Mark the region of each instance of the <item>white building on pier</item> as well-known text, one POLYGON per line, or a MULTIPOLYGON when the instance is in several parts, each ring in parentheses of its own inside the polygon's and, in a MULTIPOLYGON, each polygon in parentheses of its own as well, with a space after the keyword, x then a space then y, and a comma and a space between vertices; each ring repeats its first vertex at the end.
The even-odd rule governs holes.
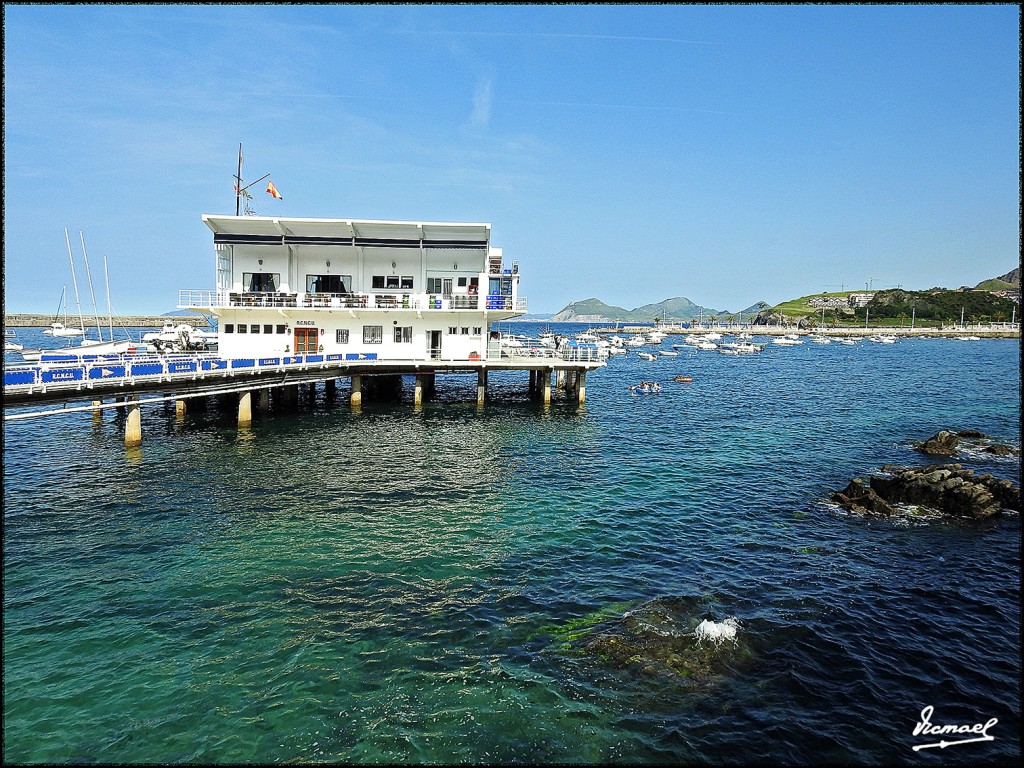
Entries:
POLYGON ((491 227, 485 223, 448 223, 205 215, 201 217, 213 233, 216 267, 216 290, 180 290, 178 306, 210 313, 218 318, 220 355, 227 358, 320 353, 354 359, 401 361, 452 361, 486 359, 501 354, 496 341, 490 339, 490 324, 524 314, 527 300, 519 296, 518 263, 504 267, 501 249, 491 246, 491 227))

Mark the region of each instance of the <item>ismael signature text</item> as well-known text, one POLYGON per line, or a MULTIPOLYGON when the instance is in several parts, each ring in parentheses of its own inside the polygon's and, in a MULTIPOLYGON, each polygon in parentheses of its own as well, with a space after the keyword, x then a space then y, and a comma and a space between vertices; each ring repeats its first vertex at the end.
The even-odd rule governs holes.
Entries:
POLYGON ((922 710, 920 720, 916 725, 913 731, 914 736, 922 735, 931 736, 963 735, 967 738, 949 740, 941 739, 937 742, 912 746, 914 751, 931 748, 938 748, 943 749, 949 746, 984 741, 993 741, 995 737, 988 734, 988 730, 998 722, 998 718, 991 718, 985 724, 959 725, 948 724, 942 725, 932 723, 931 718, 934 713, 934 707, 929 705, 922 710))

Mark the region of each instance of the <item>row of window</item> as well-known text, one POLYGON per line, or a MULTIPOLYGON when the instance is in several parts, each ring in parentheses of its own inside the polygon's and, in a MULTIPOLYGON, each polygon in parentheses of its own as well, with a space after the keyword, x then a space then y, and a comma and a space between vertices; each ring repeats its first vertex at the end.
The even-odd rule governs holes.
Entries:
MULTIPOLYGON (((238 324, 226 323, 223 329, 224 333, 255 334, 286 334, 287 326, 283 324, 238 324)), ((382 343, 383 335, 383 326, 363 326, 363 343, 382 343)), ((399 343, 412 343, 412 326, 395 326, 394 331, 394 342, 399 343)), ((349 329, 336 329, 336 344, 349 344, 349 329)), ((470 335, 470 327, 458 327, 452 326, 448 328, 448 335, 470 335)), ((482 327, 472 327, 472 335, 481 335, 482 327)))
POLYGON ((287 331, 287 326, 283 324, 274 325, 272 324, 266 324, 262 325, 258 324, 232 324, 228 323, 224 325, 224 333, 237 333, 241 334, 248 333, 256 334, 260 333, 269 334, 273 333, 280 334, 285 334, 287 331))

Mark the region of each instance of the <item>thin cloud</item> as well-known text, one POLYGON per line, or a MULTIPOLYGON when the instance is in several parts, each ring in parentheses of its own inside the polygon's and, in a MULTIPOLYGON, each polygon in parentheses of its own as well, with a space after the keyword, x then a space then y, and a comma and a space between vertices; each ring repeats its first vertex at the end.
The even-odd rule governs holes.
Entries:
POLYGON ((470 118, 470 124, 475 128, 486 128, 490 123, 492 100, 492 86, 493 82, 491 78, 484 78, 478 82, 473 99, 473 109, 470 118))

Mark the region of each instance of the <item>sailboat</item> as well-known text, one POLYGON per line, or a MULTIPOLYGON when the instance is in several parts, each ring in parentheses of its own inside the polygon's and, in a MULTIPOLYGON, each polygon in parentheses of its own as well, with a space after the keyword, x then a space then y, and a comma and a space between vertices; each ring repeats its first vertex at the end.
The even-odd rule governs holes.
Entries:
POLYGON ((62 337, 85 336, 84 328, 80 327, 71 327, 67 325, 67 308, 65 300, 66 292, 66 284, 62 290, 61 298, 54 319, 49 328, 43 331, 44 334, 56 337, 62 337), (64 322, 59 322, 60 313, 62 306, 64 310, 64 322))
MULTIPOLYGON (((84 321, 79 332, 83 337, 79 344, 74 344, 55 350, 25 349, 20 351, 21 357, 30 362, 37 362, 52 356, 116 355, 145 350, 143 346, 129 339, 115 340, 113 336, 112 317, 109 289, 109 277, 106 273, 106 261, 104 257, 105 274, 107 281, 108 316, 110 320, 110 340, 104 340, 102 329, 99 324, 99 320, 84 239, 84 235, 80 232, 83 254, 93 307, 93 312, 97 320, 97 331, 98 339, 85 338, 84 321)), ((78 298, 78 289, 74 269, 74 263, 68 233, 65 227, 65 232, 76 295, 78 298)), ((69 336, 70 334, 50 333, 55 336, 69 336)), ((79 310, 81 318, 80 302, 79 300, 79 310)), ((51 326, 51 331, 56 330, 51 326)))

